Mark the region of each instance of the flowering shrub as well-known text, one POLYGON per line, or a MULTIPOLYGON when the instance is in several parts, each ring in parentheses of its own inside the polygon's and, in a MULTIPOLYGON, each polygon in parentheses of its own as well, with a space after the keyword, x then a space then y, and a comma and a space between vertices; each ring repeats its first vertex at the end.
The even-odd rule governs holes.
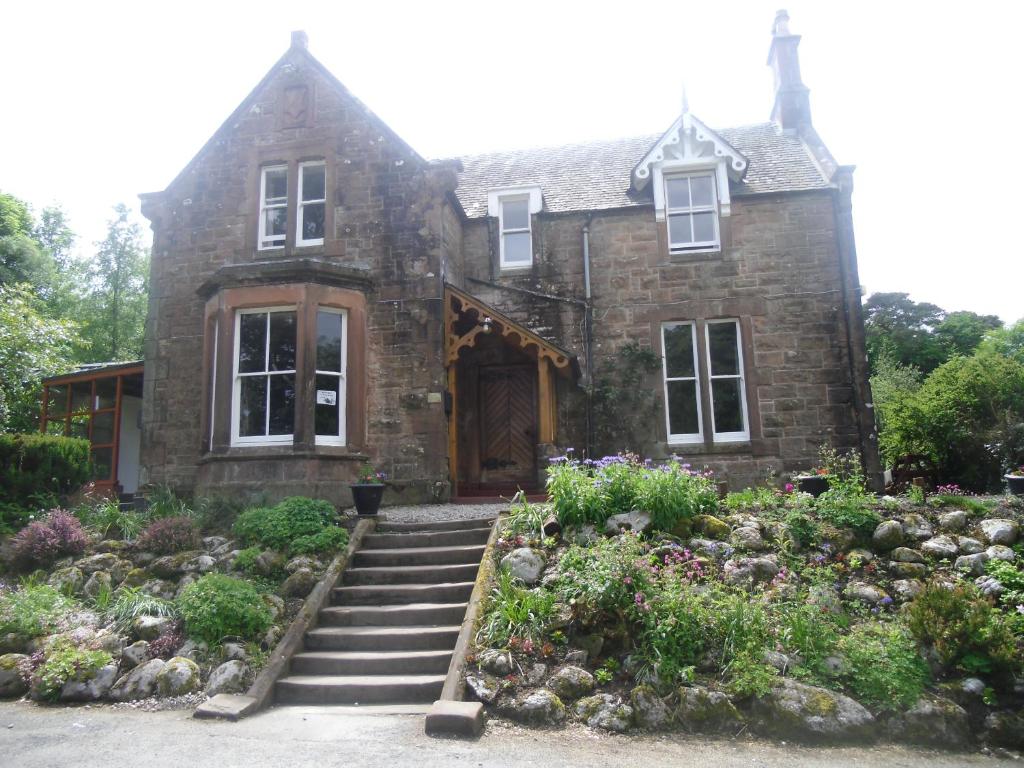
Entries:
POLYGON ((93 678, 98 670, 112 662, 112 656, 105 651, 77 648, 68 638, 60 637, 43 654, 41 663, 35 664, 30 679, 33 699, 57 700, 65 683, 73 680, 86 681, 93 678))
POLYGON ((182 516, 157 519, 148 525, 138 537, 136 544, 140 550, 152 552, 158 554, 171 554, 196 548, 199 543, 199 539, 195 524, 190 518, 182 516))
POLYGON ((918 652, 912 636, 901 626, 889 624, 865 624, 857 624, 850 632, 839 640, 838 647, 849 665, 844 676, 846 685, 860 702, 872 708, 887 710, 907 709, 917 701, 929 680, 928 667, 918 652))
POLYGON ((12 557, 15 567, 24 570, 49 565, 60 557, 81 554, 84 550, 88 540, 79 520, 69 513, 60 509, 51 511, 45 520, 33 522, 17 533, 12 540, 12 557))
POLYGON ((364 463, 357 474, 356 483, 363 484, 381 484, 386 478, 386 474, 375 470, 370 463, 364 463))

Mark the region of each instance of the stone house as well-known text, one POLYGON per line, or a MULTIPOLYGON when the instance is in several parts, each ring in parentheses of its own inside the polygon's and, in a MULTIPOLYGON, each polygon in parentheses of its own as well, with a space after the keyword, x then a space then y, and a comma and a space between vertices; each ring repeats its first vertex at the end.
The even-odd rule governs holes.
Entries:
POLYGON ((387 473, 390 502, 425 501, 540 487, 547 458, 571 448, 591 456, 626 449, 654 458, 678 454, 695 466, 708 465, 735 488, 812 465, 822 443, 861 450, 870 477, 879 473, 851 215, 852 167, 838 165, 815 132, 787 14, 780 11, 773 25, 768 62, 774 74, 775 104, 768 123, 712 130, 687 109, 661 134, 428 162, 383 123, 309 53, 305 33, 293 33, 292 45, 166 190, 141 196, 154 236, 142 393, 141 480, 208 494, 261 491, 273 497, 298 493, 348 502, 348 484, 364 461, 387 473))

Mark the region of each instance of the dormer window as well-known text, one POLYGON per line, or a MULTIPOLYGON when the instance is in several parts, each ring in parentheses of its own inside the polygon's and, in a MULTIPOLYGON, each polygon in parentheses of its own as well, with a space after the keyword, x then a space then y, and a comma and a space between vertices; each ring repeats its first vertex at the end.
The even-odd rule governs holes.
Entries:
POLYGON ((283 247, 285 243, 287 226, 287 185, 288 169, 286 165, 263 167, 261 177, 261 205, 259 225, 259 249, 265 249, 283 247))
POLYGON ((665 175, 666 214, 670 247, 671 252, 682 252, 698 250, 717 250, 720 246, 717 198, 714 173, 710 171, 698 173, 665 175))
POLYGON ((498 219, 498 239, 499 269, 512 271, 531 267, 533 263, 532 216, 540 212, 542 205, 541 189, 537 187, 516 187, 499 190, 494 190, 488 193, 488 215, 498 219))
POLYGON ((304 162, 299 164, 299 201, 297 221, 296 245, 301 246, 322 245, 324 241, 326 194, 325 162, 304 162))

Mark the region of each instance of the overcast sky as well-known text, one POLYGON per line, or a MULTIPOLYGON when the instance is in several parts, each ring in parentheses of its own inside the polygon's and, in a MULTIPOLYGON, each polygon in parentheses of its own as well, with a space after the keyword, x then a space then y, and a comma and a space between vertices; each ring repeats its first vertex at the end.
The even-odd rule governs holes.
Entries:
POLYGON ((903 291, 946 308, 999 314, 1005 322, 1024 317, 1024 249, 1021 245, 1024 161, 1018 136, 1022 124, 1020 40, 1024 2, 788 2, 783 0, 630 2, 324 2, 93 2, 9 3, 0 21, 0 66, 4 79, 0 132, 0 189, 40 207, 57 202, 66 208, 85 254, 102 235, 113 204, 123 201, 137 210, 137 193, 164 189, 288 46, 291 29, 307 29, 313 54, 419 152, 427 158, 660 132, 678 115, 685 80, 692 112, 714 128, 766 121, 773 94, 766 59, 775 9, 787 5, 793 32, 804 35, 799 54, 815 125, 839 162, 857 165, 854 205, 861 276, 866 291, 903 291))

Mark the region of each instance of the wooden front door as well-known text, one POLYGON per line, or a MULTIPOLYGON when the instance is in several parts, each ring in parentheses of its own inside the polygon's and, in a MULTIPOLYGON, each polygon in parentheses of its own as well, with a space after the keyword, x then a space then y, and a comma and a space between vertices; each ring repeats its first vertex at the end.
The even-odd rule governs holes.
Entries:
POLYGON ((536 485, 537 413, 535 391, 536 369, 530 366, 504 365, 500 366, 480 366, 479 371, 480 479, 481 485, 531 487, 536 485))

